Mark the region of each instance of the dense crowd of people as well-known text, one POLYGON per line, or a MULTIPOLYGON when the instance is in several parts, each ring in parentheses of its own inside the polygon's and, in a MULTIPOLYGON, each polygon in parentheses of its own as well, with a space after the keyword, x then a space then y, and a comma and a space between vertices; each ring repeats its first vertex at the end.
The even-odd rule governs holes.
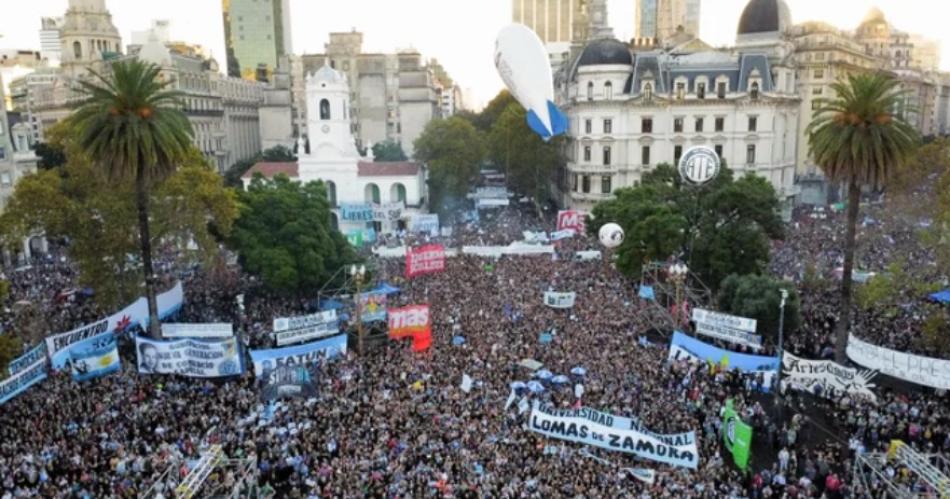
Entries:
MULTIPOLYGON (((408 342, 383 341, 362 358, 351 352, 313 367, 317 399, 283 399, 274 408, 263 402, 253 371, 233 379, 208 380, 136 373, 134 350, 125 340, 121 345, 123 366, 119 373, 79 384, 60 372, 0 407, 0 497, 134 497, 153 487, 168 498, 191 463, 212 444, 220 444, 228 457, 255 458, 261 493, 285 497, 762 497, 878 497, 850 476, 855 453, 882 449, 894 437, 926 452, 950 452, 950 402, 929 390, 877 388, 878 403, 846 398, 829 402, 789 390, 781 416, 749 376, 715 366, 667 360, 667 345, 640 339, 651 326, 641 313, 635 287, 606 259, 579 262, 572 257, 579 250, 601 249, 595 240, 582 234, 557 243, 555 256, 450 257, 443 272, 405 280, 403 259, 372 259, 375 275, 401 289, 390 297, 389 307, 426 303, 432 312, 433 346, 422 354, 411 351, 408 342), (656 434, 695 431, 700 455, 698 469, 679 468, 544 437, 526 429, 527 412, 507 403, 513 382, 533 380, 534 372, 521 364, 531 358, 553 373, 571 377, 567 384, 544 383, 544 391, 529 396, 560 408, 581 405, 639 420, 656 434), (721 411, 728 398, 754 430, 754 451, 749 473, 739 472, 722 443, 721 411), (548 290, 577 292, 576 305, 566 310, 544 306, 541 295, 548 290), (657 472, 653 484, 637 480, 624 468, 650 468, 657 472), (459 387, 464 375, 475 380, 470 392, 459 387), (551 342, 539 341, 540 333, 551 334, 551 342)), ((185 303, 175 320, 183 322, 231 322, 250 348, 272 347, 271 319, 316 311, 320 300, 276 297, 236 269, 223 276, 197 270, 185 279, 185 303)), ((840 261, 838 215, 816 220, 798 212, 785 242, 775 244, 772 271, 800 282, 806 277, 802 262, 813 260, 818 272, 829 277, 840 261)), ((93 300, 57 301, 59 291, 77 286, 68 262, 57 257, 35 264, 30 271, 12 275, 11 303, 25 299, 41 304, 60 330, 100 313, 93 300)), ((405 235, 379 240, 381 245, 417 244, 430 239, 454 247, 465 245, 503 245, 520 240, 525 230, 554 230, 553 216, 513 207, 482 213, 479 222, 454 224, 451 235, 428 237, 405 235)), ((833 285, 826 290, 803 293, 804 329, 787 341, 789 350, 809 358, 829 357, 836 314, 833 285)), ((863 229, 860 268, 881 271, 894 253, 913 243, 913 234, 890 231, 882 224, 863 229), (884 235, 894 239, 894 248, 878 246, 884 235)), ((864 337, 889 346, 914 346, 920 323, 861 315, 855 328, 864 337)), ((215 472, 208 487, 229 485, 239 478, 233 471, 215 472)), ((907 253, 926 262, 929 255, 907 253)))

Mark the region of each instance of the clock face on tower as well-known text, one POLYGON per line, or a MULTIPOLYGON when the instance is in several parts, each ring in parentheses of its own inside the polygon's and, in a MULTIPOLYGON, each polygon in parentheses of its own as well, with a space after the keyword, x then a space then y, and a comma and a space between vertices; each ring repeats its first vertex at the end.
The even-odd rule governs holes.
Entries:
POLYGON ((321 129, 324 134, 329 133, 330 129, 329 125, 325 124, 324 124, 321 129))

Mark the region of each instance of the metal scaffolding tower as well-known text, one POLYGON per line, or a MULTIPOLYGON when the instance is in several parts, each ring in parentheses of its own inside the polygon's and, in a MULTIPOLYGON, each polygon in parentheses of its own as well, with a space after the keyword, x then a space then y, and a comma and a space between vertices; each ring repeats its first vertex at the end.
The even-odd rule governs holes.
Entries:
POLYGON ((675 318, 673 312, 678 304, 687 303, 690 310, 696 307, 709 307, 712 301, 712 294, 708 287, 693 273, 688 271, 682 278, 677 279, 670 274, 670 262, 650 262, 643 266, 640 280, 641 286, 652 286, 654 298, 646 301, 645 306, 641 312, 651 325, 659 331, 670 331, 684 326, 686 322, 683 317, 675 318))
POLYGON ((900 440, 893 440, 887 453, 865 453, 856 457, 853 472, 855 480, 862 484, 868 492, 879 490, 886 493, 886 497, 897 499, 946 499, 950 498, 950 461, 938 454, 920 454, 900 440))
MULTIPOLYGON (((256 458, 230 459, 226 457, 220 445, 211 445, 174 490, 172 497, 179 499, 191 499, 196 497, 209 498, 225 498, 229 499, 248 498, 252 499, 260 497, 257 482, 257 467, 256 458), (233 483, 229 486, 219 480, 208 481, 209 477, 222 473, 233 473, 233 483)), ((179 468, 181 461, 173 461, 153 485, 138 497, 148 499, 168 496, 163 493, 170 482, 170 478, 179 468)))

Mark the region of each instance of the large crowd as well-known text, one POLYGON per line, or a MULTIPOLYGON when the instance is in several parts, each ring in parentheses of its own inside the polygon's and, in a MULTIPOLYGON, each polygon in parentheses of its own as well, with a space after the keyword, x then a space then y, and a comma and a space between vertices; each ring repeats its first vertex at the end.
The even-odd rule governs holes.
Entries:
MULTIPOLYGON (((78 384, 61 372, 0 407, 0 497, 134 497, 153 486, 168 498, 190 463, 212 444, 220 444, 228 457, 255 457, 261 492, 281 497, 692 497, 843 497, 872 498, 880 491, 863 489, 850 474, 854 453, 882 449, 895 437, 928 452, 950 452, 950 402, 931 390, 877 387, 878 404, 846 398, 829 402, 789 391, 779 418, 771 397, 754 389, 755 379, 714 366, 667 361, 667 345, 639 339, 651 326, 641 313, 635 287, 606 259, 580 262, 571 257, 578 250, 601 249, 594 239, 580 235, 558 242, 555 256, 504 256, 495 261, 467 255, 447 259, 446 271, 406 280, 403 259, 371 259, 375 276, 400 288, 388 306, 428 303, 432 312, 433 347, 422 353, 412 352, 408 342, 382 342, 362 358, 351 352, 313 367, 317 399, 285 399, 269 410, 252 372, 231 380, 206 380, 136 373, 134 351, 126 340, 120 345, 124 364, 119 373, 78 384), (654 433, 696 432, 700 458, 697 469, 678 468, 544 437, 525 428, 527 413, 506 404, 513 382, 532 379, 532 372, 520 363, 533 358, 552 373, 571 376, 569 385, 550 384, 533 397, 560 408, 579 404, 639 420, 654 433), (722 442, 721 408, 729 398, 754 430, 753 459, 748 474, 738 471, 722 442), (546 307, 540 297, 547 290, 577 292, 576 305, 567 310, 546 307), (655 483, 638 481, 623 468, 654 468, 655 483), (470 392, 459 387, 466 374, 475 381, 470 392), (551 333, 551 342, 538 341, 542 331, 551 333)), ((277 298, 234 268, 224 275, 192 271, 184 282, 185 302, 177 322, 232 322, 250 347, 271 347, 271 319, 316 311, 320 300, 277 298)), ((61 290, 75 287, 75 273, 59 256, 36 262, 30 271, 13 275, 10 301, 31 300, 46 309, 54 327, 66 328, 98 314, 94 300, 57 300, 61 290)), ((817 219, 798 212, 785 242, 775 244, 772 272, 802 282, 809 259, 827 276, 840 263, 839 244, 828 236, 839 232, 840 214, 817 219)), ((454 247, 469 244, 505 244, 522 239, 523 230, 553 230, 553 216, 515 207, 483 213, 480 222, 455 224, 451 234, 430 239, 454 247)), ((836 313, 833 285, 826 290, 803 293, 804 328, 789 339, 787 348, 807 358, 829 357, 836 313)), ((912 236, 880 224, 863 229, 860 268, 880 271, 895 252, 913 243, 912 236), (878 246, 883 236, 894 239, 893 247, 878 246)), ((884 345, 915 347, 920 323, 860 314, 857 323, 862 336, 884 345)), ((431 238, 406 235, 379 241, 382 245, 415 244, 431 238)), ((210 481, 227 485, 237 478, 231 472, 215 474, 210 481)))

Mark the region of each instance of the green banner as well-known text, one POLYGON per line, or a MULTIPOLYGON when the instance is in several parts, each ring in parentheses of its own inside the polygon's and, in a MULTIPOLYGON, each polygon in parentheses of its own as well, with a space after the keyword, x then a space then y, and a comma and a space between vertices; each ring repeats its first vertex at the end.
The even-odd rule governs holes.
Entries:
POLYGON ((732 399, 727 399, 726 406, 723 415, 723 438, 726 449, 732 453, 735 464, 744 471, 748 468, 749 457, 752 437, 752 427, 742 421, 734 409, 732 399))
POLYGON ((364 241, 364 235, 362 230, 358 229, 350 230, 346 235, 348 242, 353 246, 357 248, 362 248, 364 241))

